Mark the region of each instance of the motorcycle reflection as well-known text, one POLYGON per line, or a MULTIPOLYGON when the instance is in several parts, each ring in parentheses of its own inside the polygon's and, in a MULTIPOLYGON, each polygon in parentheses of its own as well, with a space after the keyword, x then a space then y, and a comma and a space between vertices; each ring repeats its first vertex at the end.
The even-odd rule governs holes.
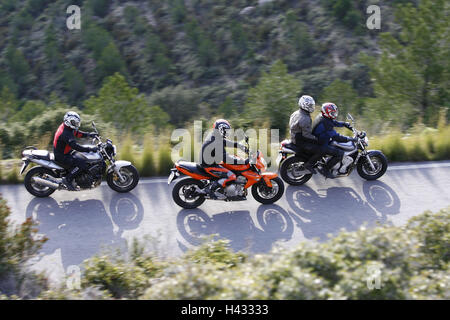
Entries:
MULTIPOLYGON (((291 238, 293 231, 293 223, 288 213, 278 205, 260 205, 256 214, 257 222, 256 224, 252 218, 249 211, 245 210, 223 212, 210 216, 200 209, 184 209, 179 212, 177 216, 177 225, 179 232, 188 243, 194 246, 200 245, 204 240, 204 236, 216 235, 220 238, 230 240, 230 246, 235 252, 240 251, 247 251, 255 253, 269 252, 273 244, 278 241, 286 241, 291 238)), ((184 246, 182 248, 185 252, 188 248, 184 246)))
POLYGON ((46 254, 51 254, 60 248, 63 267, 65 271, 68 266, 81 264, 84 260, 110 248, 118 249, 123 253, 127 252, 126 240, 121 237, 123 230, 137 228, 143 216, 143 207, 139 200, 132 194, 116 194, 110 202, 111 219, 102 202, 94 199, 80 201, 76 199, 72 201, 64 201, 58 202, 52 198, 34 198, 28 205, 26 211, 27 218, 31 218, 38 223, 39 234, 44 234, 49 239, 44 245, 40 252, 46 254), (114 224, 120 229, 114 232, 114 224))
POLYGON ((309 239, 317 238, 321 241, 327 240, 329 234, 335 235, 343 228, 348 231, 353 231, 364 225, 368 227, 373 227, 380 223, 387 223, 387 214, 395 214, 399 212, 400 206, 400 200, 395 192, 391 188, 381 181, 367 181, 364 183, 363 190, 366 201, 353 188, 347 187, 331 187, 327 189, 319 189, 320 194, 307 186, 296 187, 294 186, 289 186, 286 191, 286 197, 290 207, 293 211, 293 218, 301 229, 305 237, 309 239))

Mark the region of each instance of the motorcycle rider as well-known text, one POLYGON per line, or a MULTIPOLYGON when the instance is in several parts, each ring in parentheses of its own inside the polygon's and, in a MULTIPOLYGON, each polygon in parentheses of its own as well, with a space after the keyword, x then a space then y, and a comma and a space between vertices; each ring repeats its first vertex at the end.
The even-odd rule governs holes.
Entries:
POLYGON ((317 137, 312 134, 312 129, 311 125, 312 123, 311 114, 315 108, 315 101, 310 95, 302 95, 299 99, 298 103, 299 109, 292 114, 289 121, 290 129, 290 141, 299 148, 307 151, 313 154, 308 161, 304 163, 304 168, 311 174, 317 173, 313 167, 316 162, 322 157, 322 151, 318 143, 317 137))
MULTIPOLYGON (((200 158, 203 169, 213 176, 219 178, 219 179, 212 182, 206 190, 212 199, 220 199, 224 197, 224 195, 217 191, 221 188, 225 188, 227 184, 231 183, 236 179, 236 175, 228 169, 219 164, 223 162, 233 164, 238 164, 238 158, 232 156, 226 152, 225 147, 231 147, 238 148, 247 153, 249 151, 247 147, 239 143, 227 139, 231 130, 231 125, 226 119, 217 119, 213 125, 213 131, 206 137, 202 147, 200 158)), ((248 159, 244 161, 248 164, 248 159)))
POLYGON ((353 130, 349 122, 345 122, 337 121, 336 119, 338 115, 338 107, 333 103, 327 102, 323 104, 322 103, 321 112, 315 119, 313 123, 313 128, 312 133, 316 136, 324 154, 331 155, 332 157, 327 163, 322 172, 327 178, 334 178, 332 171, 333 167, 343 159, 344 151, 328 144, 332 141, 342 142, 355 141, 354 138, 341 135, 334 130, 334 127, 345 127, 351 130, 353 130))
POLYGON ((76 190, 72 183, 74 179, 87 168, 86 161, 74 156, 73 150, 84 152, 97 152, 98 148, 96 147, 85 147, 80 145, 76 142, 76 138, 84 138, 97 136, 94 132, 89 133, 78 130, 81 124, 81 118, 78 113, 72 111, 68 111, 63 118, 63 123, 58 128, 54 136, 53 144, 54 150, 55 160, 62 164, 70 167, 70 170, 66 177, 62 177, 62 182, 67 188, 67 189, 72 191, 76 190))

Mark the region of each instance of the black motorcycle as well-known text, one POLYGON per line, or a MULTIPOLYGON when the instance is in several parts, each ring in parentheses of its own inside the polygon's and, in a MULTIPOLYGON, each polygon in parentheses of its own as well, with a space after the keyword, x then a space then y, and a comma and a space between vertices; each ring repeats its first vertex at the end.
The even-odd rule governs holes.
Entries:
MULTIPOLYGON (((72 151, 74 156, 82 158, 87 164, 87 169, 81 174, 74 179, 77 191, 98 187, 101 184, 102 178, 106 173, 106 180, 109 187, 118 192, 128 192, 135 188, 139 180, 139 174, 136 168, 128 161, 115 161, 116 147, 109 138, 103 143, 93 121, 92 126, 97 134, 93 139, 93 144, 97 146, 98 152, 78 152, 72 151)), ((24 179, 24 184, 27 190, 33 195, 37 197, 47 197, 57 190, 68 190, 62 182, 62 177, 67 175, 71 167, 56 161, 53 153, 46 150, 38 150, 34 147, 26 147, 22 153, 22 157, 23 164, 19 174, 24 173, 30 163, 38 164, 28 171, 24 179)))
MULTIPOLYGON (((359 175, 366 180, 375 180, 379 178, 386 172, 388 165, 386 156, 380 150, 365 150, 368 146, 368 140, 366 132, 354 129, 354 119, 349 113, 346 118, 352 121, 352 130, 355 138, 357 138, 357 142, 351 142, 340 143, 335 141, 331 142, 331 145, 344 151, 344 155, 342 161, 335 165, 332 169, 332 173, 335 178, 349 176, 354 169, 356 168, 359 175)), ((290 142, 290 140, 283 140, 281 144, 277 161, 282 179, 290 185, 301 185, 307 182, 313 176, 303 166, 306 161, 313 155, 290 142)), ((321 173, 326 164, 332 157, 330 156, 325 156, 314 165, 321 173)))

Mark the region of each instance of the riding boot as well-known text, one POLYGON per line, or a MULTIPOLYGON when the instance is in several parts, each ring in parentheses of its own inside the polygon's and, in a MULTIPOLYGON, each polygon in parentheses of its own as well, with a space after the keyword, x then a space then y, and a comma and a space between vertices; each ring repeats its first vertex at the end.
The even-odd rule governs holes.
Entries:
POLYGON ((62 178, 62 182, 66 187, 69 191, 75 191, 77 190, 73 184, 73 182, 74 178, 82 171, 77 167, 73 167, 66 176, 62 178))
POLYGON ((310 173, 311 174, 316 174, 316 169, 315 171, 314 166, 318 160, 322 157, 322 154, 320 153, 316 153, 306 162, 305 162, 303 166, 306 171, 307 169, 310 173))

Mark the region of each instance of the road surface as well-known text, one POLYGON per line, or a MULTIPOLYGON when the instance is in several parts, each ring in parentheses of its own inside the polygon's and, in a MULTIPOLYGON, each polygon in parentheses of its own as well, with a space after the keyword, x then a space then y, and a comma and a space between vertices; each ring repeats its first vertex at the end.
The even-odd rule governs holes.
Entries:
POLYGON ((126 254, 133 238, 146 239, 148 247, 162 257, 173 257, 199 245, 204 235, 218 234, 220 238, 230 240, 231 248, 249 253, 259 253, 268 252, 274 243, 289 247, 306 240, 325 241, 329 235, 335 235, 343 228, 350 231, 357 229, 365 224, 370 227, 382 224, 402 225, 412 216, 419 214, 426 210, 436 211, 450 205, 450 161, 434 162, 393 164, 379 181, 365 181, 354 172, 350 177, 331 180, 320 176, 315 176, 303 186, 297 187, 286 185, 285 195, 274 205, 261 205, 249 195, 249 200, 240 202, 207 201, 196 210, 183 210, 172 201, 171 195, 172 185, 168 186, 165 178, 142 179, 137 187, 129 194, 119 194, 113 191, 105 184, 94 190, 79 192, 58 191, 48 198, 35 198, 26 191, 23 185, 0 185, 0 192, 12 210, 11 220, 18 223, 29 217, 39 221, 39 232, 46 235, 49 239, 42 248, 40 255, 33 263, 35 270, 45 270, 50 279, 55 282, 61 281, 68 270, 73 270, 74 266, 82 266, 82 261, 99 253, 117 249, 126 254))

